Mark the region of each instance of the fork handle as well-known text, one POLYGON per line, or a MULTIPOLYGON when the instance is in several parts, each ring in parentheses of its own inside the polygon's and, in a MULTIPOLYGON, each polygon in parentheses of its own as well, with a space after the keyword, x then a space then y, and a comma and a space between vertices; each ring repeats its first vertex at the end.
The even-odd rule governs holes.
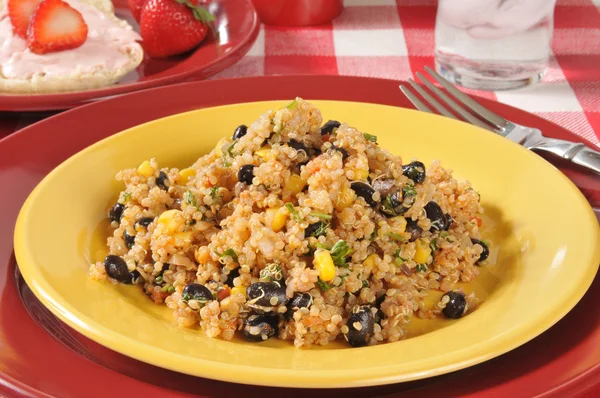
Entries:
POLYGON ((600 152, 589 148, 585 144, 579 143, 574 143, 569 141, 557 139, 552 139, 548 138, 543 140, 537 145, 529 148, 552 153, 590 170, 600 175, 600 152))

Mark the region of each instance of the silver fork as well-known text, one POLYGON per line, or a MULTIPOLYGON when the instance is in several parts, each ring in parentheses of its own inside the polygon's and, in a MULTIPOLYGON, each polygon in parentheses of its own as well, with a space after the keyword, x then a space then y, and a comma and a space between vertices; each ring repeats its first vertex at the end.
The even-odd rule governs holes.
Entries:
MULTIPOLYGON (((451 94, 456 99, 453 99, 440 89, 434 85, 432 81, 418 71, 416 75, 431 92, 426 90, 412 79, 407 80, 413 89, 419 94, 440 114, 454 119, 458 118, 441 104, 443 103, 461 117, 465 121, 498 134, 529 149, 551 153, 561 157, 595 172, 600 174, 600 152, 592 149, 581 143, 576 143, 564 140, 545 137, 539 129, 516 124, 503 118, 479 104, 470 97, 459 90, 451 83, 429 67, 425 67, 428 74, 451 94), (429 92, 435 93, 437 99, 429 92)), ((424 112, 435 113, 426 105, 405 85, 400 85, 400 89, 416 108, 424 112)))

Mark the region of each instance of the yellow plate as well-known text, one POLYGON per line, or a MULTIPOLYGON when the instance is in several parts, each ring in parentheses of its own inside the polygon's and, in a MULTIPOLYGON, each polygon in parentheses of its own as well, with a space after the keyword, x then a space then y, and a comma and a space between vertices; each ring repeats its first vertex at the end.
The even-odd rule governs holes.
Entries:
POLYGON ((253 121, 262 113, 290 101, 239 104, 189 112, 141 125, 106 139, 73 156, 50 173, 31 194, 20 212, 15 233, 15 249, 21 272, 36 296, 59 318, 89 338, 123 354, 164 368, 204 377, 240 383, 295 387, 350 387, 394 383, 433 376, 467 367, 507 352, 537 336, 563 317, 580 299, 591 284, 600 262, 599 226, 585 198, 564 175, 537 156, 503 138, 468 125, 445 118, 394 107, 360 103, 315 101, 324 117, 344 121, 378 137, 379 144, 409 161, 413 156, 427 163, 438 158, 460 178, 468 178, 480 192, 487 215, 488 232, 499 249, 497 265, 482 269, 482 276, 470 287, 486 298, 478 310, 458 321, 420 321, 413 324, 410 332, 414 337, 404 341, 365 348, 350 348, 336 343, 325 349, 295 349, 290 343, 271 340, 261 344, 207 338, 199 331, 177 329, 167 307, 153 305, 137 287, 96 282, 87 277, 88 264, 98 259, 105 237, 98 231, 108 205, 115 200, 120 187, 113 177, 118 170, 137 166, 144 160, 155 156, 161 166, 185 167, 212 148, 221 137, 231 135, 237 125, 253 121))

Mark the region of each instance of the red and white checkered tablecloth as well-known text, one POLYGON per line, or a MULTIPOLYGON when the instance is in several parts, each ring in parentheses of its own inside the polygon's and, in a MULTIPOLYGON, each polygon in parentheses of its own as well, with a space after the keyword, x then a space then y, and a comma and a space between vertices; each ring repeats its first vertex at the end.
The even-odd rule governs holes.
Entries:
MULTIPOLYGON (((426 65, 433 66, 434 30, 437 0, 344 0, 344 12, 329 25, 299 28, 263 26, 256 42, 247 55, 235 65, 213 78, 284 74, 332 74, 364 76, 406 80, 426 65)), ((555 31, 552 46, 553 53, 549 71, 541 83, 521 90, 496 92, 478 92, 477 94, 534 113, 561 125, 596 144, 600 145, 600 0, 558 0, 555 16, 555 31)))

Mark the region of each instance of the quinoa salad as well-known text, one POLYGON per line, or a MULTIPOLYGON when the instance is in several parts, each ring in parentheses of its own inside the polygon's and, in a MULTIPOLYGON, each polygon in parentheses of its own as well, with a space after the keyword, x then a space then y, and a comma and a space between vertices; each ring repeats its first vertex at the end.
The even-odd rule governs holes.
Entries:
POLYGON ((253 343, 275 338, 293 341, 295 347, 322 345, 341 338, 354 347, 397 341, 407 337, 407 326, 413 318, 461 318, 475 309, 480 299, 459 289, 457 283, 474 281, 489 255, 489 242, 482 240, 480 230, 483 210, 478 192, 466 181, 458 181, 436 161, 427 166, 414 158, 407 161, 381 148, 375 136, 333 119, 324 123, 320 110, 298 97, 287 106, 266 112, 251 124, 237 127, 230 138, 223 138, 213 150, 185 169, 167 168, 150 158, 134 168, 119 171, 115 178, 126 186, 108 213, 112 228, 107 241, 109 253, 104 260, 90 265, 89 276, 96 280, 139 285, 153 302, 170 307, 178 327, 199 328, 208 336, 231 340, 236 334, 253 343), (428 305, 425 298, 433 291, 443 292, 440 300, 428 305))

